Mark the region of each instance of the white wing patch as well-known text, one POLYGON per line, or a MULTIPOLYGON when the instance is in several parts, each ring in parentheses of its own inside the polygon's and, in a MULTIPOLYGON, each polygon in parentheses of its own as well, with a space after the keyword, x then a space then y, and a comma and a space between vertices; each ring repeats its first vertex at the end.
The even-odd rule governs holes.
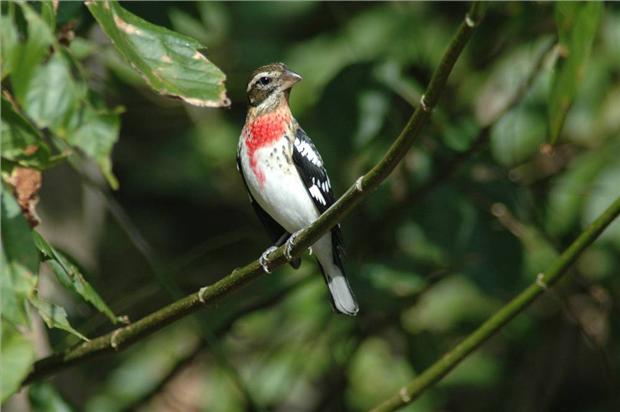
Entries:
POLYGON ((311 146, 308 142, 300 140, 299 138, 296 138, 294 143, 296 148, 298 152, 314 165, 318 167, 323 167, 322 162, 318 154, 311 146))
POLYGON ((315 183, 314 185, 310 187, 309 191, 312 197, 322 204, 322 205, 326 205, 326 201, 319 188, 315 183))

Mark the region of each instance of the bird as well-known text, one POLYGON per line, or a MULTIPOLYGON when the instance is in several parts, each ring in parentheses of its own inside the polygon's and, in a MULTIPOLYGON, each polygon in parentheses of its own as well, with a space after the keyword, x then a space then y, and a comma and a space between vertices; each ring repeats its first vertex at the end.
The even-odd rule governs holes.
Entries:
MULTIPOLYGON (((237 153, 237 166, 249 195, 251 205, 274 244, 264 251, 258 261, 265 272, 270 273, 268 264, 270 255, 277 247, 285 245, 285 257, 296 270, 301 262, 299 258, 295 259, 290 255, 298 233, 313 222, 335 202, 330 180, 320 154, 313 142, 293 116, 288 102, 292 87, 303 78, 282 63, 272 63, 258 68, 252 73, 246 89, 249 104, 245 122, 240 135, 237 153)), ((354 317, 360 309, 346 277, 343 264, 344 248, 341 226, 337 224, 310 247, 310 251, 315 257, 329 289, 332 306, 336 312, 354 317)))

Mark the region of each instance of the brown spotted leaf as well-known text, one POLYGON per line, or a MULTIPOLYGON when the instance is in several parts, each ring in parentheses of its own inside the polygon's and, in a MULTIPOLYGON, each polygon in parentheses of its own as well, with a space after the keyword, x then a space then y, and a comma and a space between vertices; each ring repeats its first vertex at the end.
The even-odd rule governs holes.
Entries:
POLYGON ((230 101, 226 95, 224 83, 226 76, 219 68, 209 61, 202 52, 204 46, 194 39, 148 22, 122 8, 116 1, 107 0, 105 1, 88 1, 87 7, 111 40, 117 50, 144 79, 148 85, 161 94, 178 97, 190 104, 198 106, 215 107, 230 106, 230 101))

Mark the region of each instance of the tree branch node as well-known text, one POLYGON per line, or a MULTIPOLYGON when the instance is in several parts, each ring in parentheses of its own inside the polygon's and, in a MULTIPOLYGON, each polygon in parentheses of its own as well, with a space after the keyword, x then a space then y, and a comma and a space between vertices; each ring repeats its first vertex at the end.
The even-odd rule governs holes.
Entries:
POLYGON ((119 343, 117 342, 117 338, 120 333, 121 333, 122 329, 121 327, 113 332, 110 338, 110 345, 115 351, 118 350, 119 346, 119 343))
POLYGON ((432 108, 427 103, 425 94, 423 94, 420 99, 420 101, 421 107, 423 111, 428 113, 432 111, 432 108))
POLYGON ((468 12, 465 16, 465 22, 468 27, 473 28, 477 25, 476 24, 475 20, 471 18, 471 17, 468 12))
POLYGON ((402 387, 399 392, 400 399, 401 399, 403 403, 409 403, 411 400, 411 398, 408 392, 407 387, 402 387))
POLYGON ((545 277, 543 272, 537 274, 536 283, 538 286, 545 290, 548 290, 548 285, 545 281, 545 277))
POLYGON ((203 304, 206 304, 207 302, 205 298, 205 294, 209 286, 205 286, 201 288, 198 293, 198 297, 199 301, 203 304))
POLYGON ((363 191, 363 177, 365 176, 360 176, 356 181, 355 186, 356 190, 360 192, 361 194, 363 191))

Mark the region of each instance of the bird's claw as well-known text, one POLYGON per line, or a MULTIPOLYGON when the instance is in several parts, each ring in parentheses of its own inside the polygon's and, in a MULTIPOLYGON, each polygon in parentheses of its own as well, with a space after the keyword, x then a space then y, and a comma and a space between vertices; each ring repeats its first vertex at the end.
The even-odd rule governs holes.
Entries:
POLYGON ((273 253, 273 252, 278 249, 274 246, 271 246, 262 253, 259 259, 259 263, 264 271, 264 272, 268 274, 272 272, 271 271, 268 265, 269 265, 268 258, 269 260, 269 255, 273 253))
POLYGON ((292 255, 292 249, 295 245, 295 241, 298 235, 300 234, 301 230, 292 234, 286 242, 285 253, 284 253, 287 260, 290 261, 294 259, 292 255))

